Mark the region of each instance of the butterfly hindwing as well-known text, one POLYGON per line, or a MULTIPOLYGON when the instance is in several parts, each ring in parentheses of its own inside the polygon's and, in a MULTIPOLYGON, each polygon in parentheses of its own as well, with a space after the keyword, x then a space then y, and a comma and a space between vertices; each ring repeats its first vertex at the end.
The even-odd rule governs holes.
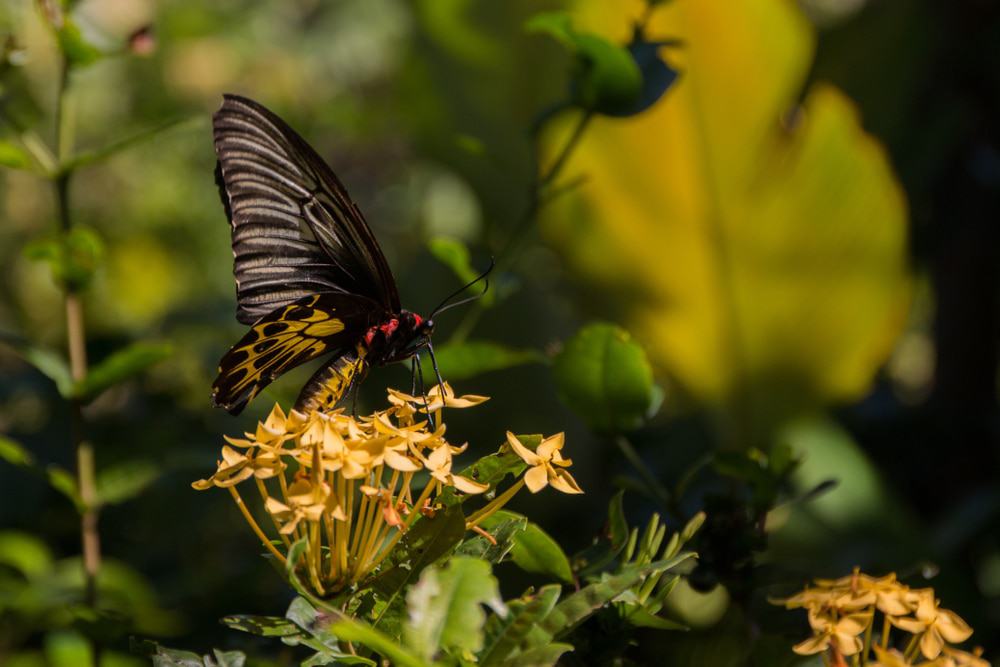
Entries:
POLYGON ((384 312, 380 306, 365 297, 327 292, 309 295, 272 311, 252 325, 247 334, 229 350, 219 363, 219 374, 213 386, 213 402, 236 415, 265 387, 283 373, 307 361, 332 353, 335 360, 345 354, 351 354, 367 329, 381 318, 384 312))
POLYGON ((391 313, 400 311, 398 293, 392 273, 366 221, 331 169, 299 135, 273 113, 252 100, 228 94, 213 118, 215 147, 219 162, 217 173, 223 203, 231 222, 239 321, 250 324, 276 309, 318 292, 338 292, 366 297, 391 313))

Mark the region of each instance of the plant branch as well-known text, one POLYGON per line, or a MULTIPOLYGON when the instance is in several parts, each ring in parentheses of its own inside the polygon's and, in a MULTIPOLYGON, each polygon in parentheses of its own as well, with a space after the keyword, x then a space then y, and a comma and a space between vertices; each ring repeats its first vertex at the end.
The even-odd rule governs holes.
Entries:
MULTIPOLYGON (((98 497, 96 485, 95 456, 93 447, 86 439, 81 401, 75 398, 71 400, 72 424, 72 438, 77 460, 77 482, 83 509, 81 515, 81 538, 85 584, 85 603, 92 608, 97 608, 97 584, 101 563, 100 539, 98 529, 98 497)), ((69 285, 64 285, 68 352, 72 379, 77 383, 82 382, 87 374, 86 338, 82 300, 79 293, 69 285)), ((56 157, 60 164, 66 161, 72 149, 71 120, 66 112, 70 64, 63 55, 55 107, 55 135, 56 157)), ((60 169, 53 181, 58 219, 62 232, 67 233, 72 229, 70 198, 71 173, 60 169)), ((99 659, 99 652, 96 645, 93 652, 95 665, 99 659)))

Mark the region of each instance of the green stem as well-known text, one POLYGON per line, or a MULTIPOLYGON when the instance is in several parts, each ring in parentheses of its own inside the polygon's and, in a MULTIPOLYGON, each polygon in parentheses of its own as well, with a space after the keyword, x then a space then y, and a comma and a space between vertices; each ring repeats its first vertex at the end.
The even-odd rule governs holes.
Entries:
MULTIPOLYGON (((83 506, 81 517, 81 538, 85 584, 85 602, 92 610, 97 607, 98 597, 97 583, 101 565, 101 553, 98 526, 98 497, 96 483, 94 447, 85 439, 81 402, 73 398, 71 407, 72 417, 72 438, 77 460, 77 482, 83 506)), ((65 285, 65 305, 67 328, 67 344, 72 378, 76 382, 82 381, 87 373, 86 340, 82 299, 73 287, 65 285)), ((60 164, 67 159, 72 149, 71 119, 66 110, 69 79, 69 64, 64 55, 61 64, 55 107, 55 134, 56 158, 60 164)), ((64 234, 72 230, 71 208, 69 198, 71 173, 57 170, 53 184, 59 223, 64 234)), ((94 665, 99 664, 100 652, 96 642, 93 646, 94 665)))
POLYGON ((466 524, 467 528, 474 527, 503 507, 525 484, 523 476, 521 479, 509 488, 502 494, 498 496, 484 507, 470 515, 466 520, 466 524))
POLYGON ((666 508, 670 508, 670 497, 669 493, 649 470, 629 440, 624 435, 619 435, 615 437, 615 442, 619 449, 630 465, 634 468, 655 498, 666 508))
POLYGON ((907 662, 911 662, 919 649, 919 641, 923 634, 923 633, 913 634, 904 651, 904 658, 907 662))
POLYGON ((865 632, 863 649, 861 653, 861 659, 860 663, 862 667, 867 665, 869 655, 871 648, 872 635, 875 622, 873 613, 872 617, 870 618, 865 632))

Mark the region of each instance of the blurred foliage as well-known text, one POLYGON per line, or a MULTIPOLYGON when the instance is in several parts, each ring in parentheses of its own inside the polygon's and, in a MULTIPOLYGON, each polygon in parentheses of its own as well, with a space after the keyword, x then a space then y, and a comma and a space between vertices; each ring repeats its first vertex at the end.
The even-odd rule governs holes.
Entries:
MULTIPOLYGON (((731 0, 604 3, 593 1, 293 0, 277 3, 116 0, 8 1, 0 7, 0 523, 0 662, 14 666, 73 665, 93 660, 91 639, 101 639, 101 664, 241 664, 294 664, 330 644, 327 620, 277 578, 230 507, 195 496, 186 485, 196 469, 211 467, 219 438, 234 422, 209 408, 208 391, 218 358, 243 332, 234 319, 229 234, 214 185, 209 117, 224 91, 250 95, 278 111, 331 162, 372 224, 397 277, 406 307, 423 314, 497 260, 486 297, 438 317, 437 354, 444 377, 494 399, 482 416, 449 420, 455 442, 498 439, 505 430, 568 431, 583 498, 520 498, 489 526, 499 545, 469 533, 457 553, 489 560, 510 616, 488 615, 481 627, 483 664, 504 664, 516 645, 525 661, 552 662, 569 641, 561 664, 595 664, 623 656, 626 664, 793 665, 790 647, 806 628, 767 609, 766 596, 860 564, 870 571, 894 570, 915 587, 927 578, 974 627, 989 656, 1000 650, 1000 504, 997 405, 1000 239, 991 213, 999 206, 1000 13, 993 3, 841 0, 731 0), (689 578, 621 582, 613 603, 550 646, 525 644, 527 630, 570 599, 564 556, 583 591, 608 584, 599 574, 657 553, 654 512, 675 529, 704 509, 708 516, 690 546, 703 556, 689 578), (96 612, 84 607, 78 512, 87 508, 77 487, 67 400, 80 400, 97 461, 102 549, 107 559, 96 612), (64 289, 82 292, 92 374, 75 383, 65 356, 64 289), (216 620, 240 612, 261 619, 290 604, 281 643, 233 633, 216 620), (72 172, 73 229, 61 230, 52 182, 72 172), (648 613, 691 631, 622 630, 622 617, 648 613), (63 127, 54 127, 62 56, 70 63, 63 127), (194 652, 138 641, 128 656, 130 633, 194 652)), ((358 403, 377 401, 384 385, 409 386, 403 368, 374 370, 358 403)), ((291 402, 311 367, 274 383, 258 403, 291 402)), ((338 634, 379 650, 380 635, 348 622, 338 634)), ((487 455, 482 475, 508 475, 510 461, 487 455)))
MULTIPOLYGON (((595 120, 568 170, 586 175, 586 183, 554 205, 548 217, 549 238, 570 257, 582 278, 619 296, 622 314, 649 348, 655 364, 695 401, 748 402, 739 418, 763 420, 765 428, 792 412, 820 403, 856 398, 866 390, 904 322, 910 278, 906 258, 906 205, 882 151, 861 129, 849 102, 829 85, 817 85, 798 98, 814 46, 809 26, 788 3, 749 1, 730 3, 674 3, 655 14, 649 30, 680 38, 685 46, 670 51, 670 62, 683 73, 670 101, 626 122, 595 120)), ((579 6, 580 22, 618 36, 619 7, 596 1, 579 6)))

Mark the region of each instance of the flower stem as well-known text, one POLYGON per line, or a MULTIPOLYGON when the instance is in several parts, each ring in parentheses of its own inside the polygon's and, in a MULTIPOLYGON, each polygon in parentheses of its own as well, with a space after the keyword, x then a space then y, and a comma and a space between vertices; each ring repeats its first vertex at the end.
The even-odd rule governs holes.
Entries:
POLYGON ((283 565, 286 563, 286 557, 277 550, 253 517, 240 495, 235 486, 229 486, 229 490, 234 500, 241 511, 245 519, 260 540, 283 565))
POLYGON ((471 528, 477 525, 503 507, 525 484, 523 477, 502 494, 482 508, 469 516, 466 520, 466 524, 467 528, 471 528))
POLYGON ((428 482, 418 499, 413 505, 411 511, 404 524, 405 528, 398 531, 389 541, 382 550, 380 554, 372 563, 369 568, 369 571, 373 571, 392 550, 405 533, 413 524, 420 515, 419 509, 429 497, 438 484, 437 479, 431 478, 428 482))
POLYGON ((883 623, 882 633, 881 640, 881 647, 884 651, 887 649, 891 630, 889 616, 885 615, 883 623))
MULTIPOLYGON (((266 486, 263 480, 257 477, 254 477, 262 502, 262 506, 266 509, 269 496, 266 486)), ((291 542, 287 536, 280 532, 280 525, 276 518, 269 512, 267 512, 277 533, 287 549, 291 547, 291 542)))

